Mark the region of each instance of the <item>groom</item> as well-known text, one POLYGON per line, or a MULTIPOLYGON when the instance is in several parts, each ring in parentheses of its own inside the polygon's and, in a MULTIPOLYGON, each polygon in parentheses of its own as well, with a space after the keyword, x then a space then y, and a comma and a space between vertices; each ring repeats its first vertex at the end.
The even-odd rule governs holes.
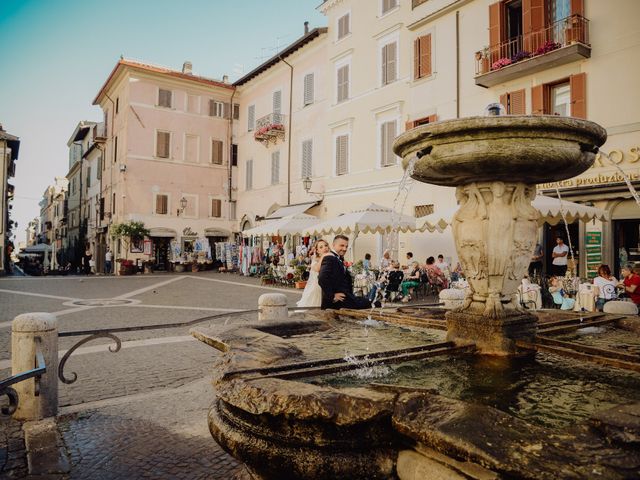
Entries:
POLYGON ((354 309, 364 309, 371 308, 371 304, 366 298, 356 297, 353 293, 352 279, 344 264, 344 255, 347 250, 349 241, 347 237, 343 235, 337 235, 333 240, 331 252, 323 257, 318 279, 322 292, 322 298, 321 309, 329 309, 327 308, 335 309, 345 308, 354 309))

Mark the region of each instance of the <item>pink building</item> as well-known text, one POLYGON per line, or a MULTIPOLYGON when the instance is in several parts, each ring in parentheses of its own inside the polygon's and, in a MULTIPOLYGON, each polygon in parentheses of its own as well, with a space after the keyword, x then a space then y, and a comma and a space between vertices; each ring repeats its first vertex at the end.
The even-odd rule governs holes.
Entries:
POLYGON ((152 261, 158 269, 167 268, 170 242, 175 239, 187 250, 197 237, 208 237, 210 242, 226 240, 231 234, 236 209, 230 186, 232 157, 231 138, 231 122, 239 113, 239 108, 233 104, 234 87, 225 81, 214 80, 192 74, 190 62, 185 62, 182 71, 120 59, 93 102, 103 109, 106 141, 103 146, 104 160, 101 164, 101 194, 96 239, 96 255, 101 256, 110 244, 115 258, 139 258, 152 261), (109 235, 110 225, 132 220, 143 222, 150 231, 151 245, 144 245, 145 253, 139 252, 140 245, 130 247, 125 253, 120 242, 113 242, 109 235))

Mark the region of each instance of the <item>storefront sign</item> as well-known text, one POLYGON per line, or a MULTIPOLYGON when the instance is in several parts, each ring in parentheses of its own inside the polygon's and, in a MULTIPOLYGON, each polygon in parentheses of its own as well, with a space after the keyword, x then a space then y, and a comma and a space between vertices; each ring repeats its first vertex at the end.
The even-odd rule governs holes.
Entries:
POLYGON ((588 278, 596 278, 598 268, 602 263, 602 232, 598 231, 587 231, 585 237, 585 247, 586 253, 587 275, 588 278))
POLYGON ((191 228, 192 227, 185 227, 187 228, 183 229, 183 236, 198 236, 198 233, 193 231, 191 228))
POLYGON ((147 255, 151 255, 152 253, 152 241, 150 240, 145 240, 144 243, 144 254, 147 255))

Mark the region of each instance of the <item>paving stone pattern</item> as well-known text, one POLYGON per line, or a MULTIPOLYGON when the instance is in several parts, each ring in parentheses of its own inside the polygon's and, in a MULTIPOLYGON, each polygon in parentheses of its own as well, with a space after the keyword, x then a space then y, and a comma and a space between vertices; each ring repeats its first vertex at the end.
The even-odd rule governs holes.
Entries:
POLYGON ((10 418, 0 417, 0 478, 5 479, 13 479, 24 478, 27 474, 27 460, 25 447, 24 436, 21 423, 10 418))

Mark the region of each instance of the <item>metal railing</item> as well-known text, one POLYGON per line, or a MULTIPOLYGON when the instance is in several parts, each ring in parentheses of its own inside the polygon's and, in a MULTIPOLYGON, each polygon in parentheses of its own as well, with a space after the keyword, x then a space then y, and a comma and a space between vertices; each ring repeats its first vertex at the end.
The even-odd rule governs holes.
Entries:
POLYGON ((589 45, 589 20, 579 15, 572 15, 549 25, 545 28, 515 37, 509 40, 495 45, 491 45, 475 53, 476 65, 476 75, 486 74, 525 60, 546 54, 563 47, 576 43, 589 45))
POLYGON ((11 386, 29 379, 35 378, 35 396, 39 396, 39 392, 40 378, 47 370, 44 358, 40 346, 40 339, 36 336, 36 350, 34 358, 34 368, 25 372, 20 373, 0 381, 0 396, 8 396, 9 404, 2 407, 0 410, 1 415, 9 416, 13 414, 17 409, 19 401, 18 393, 11 386))
POLYGON ((254 138, 258 141, 269 141, 284 137, 286 115, 279 113, 271 113, 256 120, 255 125, 254 138))

